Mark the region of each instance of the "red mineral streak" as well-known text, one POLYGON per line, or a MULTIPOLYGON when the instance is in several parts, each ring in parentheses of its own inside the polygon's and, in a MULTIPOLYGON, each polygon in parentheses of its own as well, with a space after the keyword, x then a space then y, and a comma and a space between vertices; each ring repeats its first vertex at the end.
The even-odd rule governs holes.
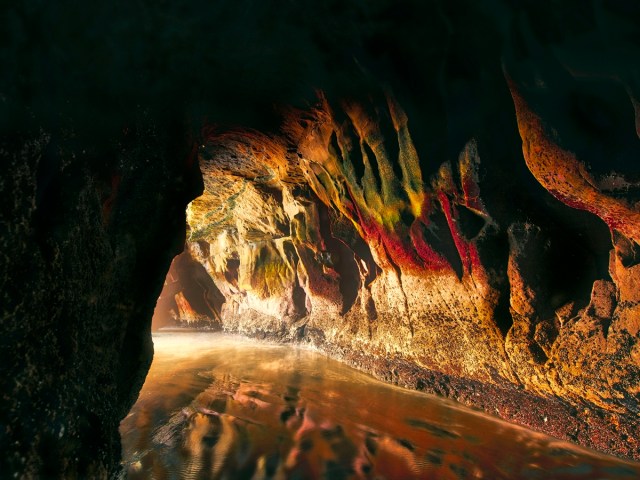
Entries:
POLYGON ((539 183, 556 198, 570 207, 590 212, 604 220, 610 228, 618 231, 636 243, 640 243, 640 213, 621 200, 602 193, 597 187, 586 166, 576 158, 574 154, 562 148, 548 135, 544 124, 539 116, 533 112, 513 82, 507 78, 515 105, 519 131, 523 144, 523 152, 527 166, 539 183))
POLYGON ((462 178, 462 186, 464 201, 464 205, 473 210, 484 212, 485 209, 480 196, 480 188, 474 180, 470 178, 462 178))
POLYGON ((446 194, 442 192, 437 194, 445 216, 455 245, 463 265, 464 274, 468 274, 471 273, 471 259, 467 243, 463 239, 462 235, 461 235, 457 226, 457 220, 454 215, 450 201, 446 194))
POLYGON ((462 188, 464 196, 464 204, 470 208, 479 210, 483 207, 480 201, 480 191, 478 186, 472 179, 468 178, 462 178, 462 188))
POLYGON ((423 225, 422 220, 418 219, 412 225, 409 232, 412 243, 423 262, 424 268, 431 271, 451 269, 449 262, 440 254, 435 251, 424 239, 422 232, 423 225))

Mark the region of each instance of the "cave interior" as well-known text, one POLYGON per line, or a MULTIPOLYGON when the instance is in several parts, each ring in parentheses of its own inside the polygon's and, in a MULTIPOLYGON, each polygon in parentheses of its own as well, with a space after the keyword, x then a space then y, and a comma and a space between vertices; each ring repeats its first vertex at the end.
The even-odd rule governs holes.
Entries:
POLYGON ((118 426, 137 398, 153 356, 151 330, 188 326, 313 347, 388 382, 444 396, 542 432, 627 459, 640 460, 640 103, 640 7, 633 1, 422 1, 226 2, 154 3, 145 0, 124 5, 25 2, 3 8, 0 137, 0 209, 1 355, 0 470, 21 478, 115 478, 121 470, 118 426))

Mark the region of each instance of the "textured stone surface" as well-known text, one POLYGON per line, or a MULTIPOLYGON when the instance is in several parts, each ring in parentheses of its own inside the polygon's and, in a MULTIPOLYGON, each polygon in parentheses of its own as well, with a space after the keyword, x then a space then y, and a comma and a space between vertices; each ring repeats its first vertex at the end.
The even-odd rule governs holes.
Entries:
POLYGON ((149 334, 154 301, 172 256, 179 252, 184 238, 184 208, 201 185, 196 167, 178 141, 173 145, 135 133, 133 142, 144 141, 144 151, 123 147, 116 155, 127 164, 124 170, 114 161, 98 170, 90 157, 97 152, 86 151, 82 161, 73 162, 73 156, 81 154, 72 147, 72 140, 58 133, 3 139, 2 192, 5 201, 1 219, 12 235, 2 237, 3 262, 0 277, 2 296, 2 372, 0 390, 2 394, 1 472, 17 472, 28 478, 102 478, 115 471, 120 450, 118 424, 135 400, 151 360, 153 350, 149 334), (145 168, 146 159, 155 161, 156 169, 145 168), (160 195, 150 194, 158 185, 163 187, 160 195), (174 156, 182 156, 183 162, 173 162, 174 156))
MULTIPOLYGON (((323 95, 312 112, 294 112, 283 122, 282 134, 269 137, 239 132, 210 136, 199 151, 206 192, 189 206, 190 254, 203 264, 225 299, 219 319, 224 329, 256 336, 311 343, 333 355, 368 358, 366 368, 380 375, 379 363, 403 363, 441 374, 457 387, 447 394, 456 397, 461 382, 471 381, 494 386, 507 403, 526 395, 556 400, 559 411, 571 410, 577 418, 576 430, 561 435, 612 452, 639 459, 637 439, 626 439, 638 408, 640 381, 638 373, 635 243, 630 237, 634 228, 633 205, 628 216, 604 211, 630 202, 618 193, 614 202, 590 196, 588 211, 602 217, 611 229, 612 244, 587 258, 578 285, 562 285, 556 275, 567 280, 566 247, 562 223, 519 221, 518 208, 531 209, 528 205, 487 207, 481 174, 503 176, 492 157, 484 158, 475 138, 463 146, 456 161, 445 161, 427 177, 412 139, 408 118, 392 95, 387 92, 378 104, 345 103, 333 108, 323 95), (599 438, 589 438, 592 410, 597 411, 599 438)), ((568 159, 550 139, 541 140, 542 119, 530 128, 518 113, 525 162, 538 181, 571 208, 587 208, 569 199, 569 190, 576 186, 580 198, 582 182, 563 171, 587 167, 574 158, 568 159), (564 196, 557 194, 556 178, 566 179, 564 196), (530 158, 533 150, 542 160, 530 158)), ((559 435, 558 430, 540 422, 521 419, 509 408, 497 414, 559 435)), ((516 111, 523 108, 523 100, 514 94, 516 111)), ((504 83, 517 90, 508 75, 504 83)), ((422 388, 438 391, 434 386, 421 383, 422 388)), ((536 203, 548 201, 543 193, 536 203)))
MULTIPOLYGON (((321 91, 313 108, 287 110, 278 133, 264 134, 240 129, 209 132, 199 152, 206 193, 189 206, 189 253, 203 264, 225 299, 219 319, 224 329, 256 336, 311 343, 337 357, 365 359, 353 362, 382 376, 379 364, 408 364, 423 372, 436 372, 454 386, 446 395, 457 396, 464 382, 478 382, 507 402, 537 396, 576 416, 575 430, 560 435, 614 453, 640 459, 639 440, 627 433, 635 428, 639 402, 637 292, 638 207, 636 170, 625 160, 640 150, 629 98, 600 93, 618 88, 611 82, 594 89, 560 61, 569 62, 566 51, 554 56, 534 52, 542 40, 529 26, 522 27, 523 46, 506 61, 497 83, 503 85, 497 106, 483 106, 480 115, 493 115, 520 132, 521 146, 495 145, 496 131, 478 122, 463 133, 450 126, 449 135, 457 134, 455 156, 437 156, 438 140, 424 137, 394 90, 373 88, 368 96, 335 97, 321 91), (584 145, 618 159, 605 168, 584 145), (624 134, 614 134, 610 122, 619 121, 624 134), (515 176, 520 163, 527 175, 515 176), (589 437, 589 428, 598 429, 598 436, 589 437)), ((559 435, 560 428, 520 417, 509 407, 497 414, 559 435)), ((421 388, 439 392, 440 388, 421 381, 421 388)), ((393 376, 387 379, 411 385, 412 381, 393 376)), ((424 113, 413 110, 419 124, 424 113)))

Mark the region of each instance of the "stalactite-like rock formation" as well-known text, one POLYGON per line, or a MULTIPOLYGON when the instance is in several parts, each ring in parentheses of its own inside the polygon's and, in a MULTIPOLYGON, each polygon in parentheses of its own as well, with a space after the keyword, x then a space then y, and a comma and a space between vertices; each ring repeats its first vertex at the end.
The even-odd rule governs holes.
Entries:
MULTIPOLYGON (((557 114, 548 121, 532 110, 508 72, 503 82, 511 91, 522 144, 522 157, 508 160, 526 165, 533 181, 545 188, 526 204, 498 204, 486 185, 504 180, 504 165, 490 153, 486 131, 468 139, 455 158, 437 164, 421 159, 414 143, 410 119, 389 90, 372 101, 343 101, 334 105, 322 94, 312 111, 287 111, 279 134, 266 135, 250 131, 207 132, 199 154, 206 192, 187 209, 190 234, 186 255, 203 265, 225 300, 215 320, 227 331, 311 344, 385 378, 412 387, 445 394, 474 405, 496 408, 492 413, 604 450, 640 459, 640 446, 634 432, 638 425, 640 377, 635 258, 639 209, 634 203, 636 185, 632 171, 612 170, 596 178, 588 162, 571 153, 550 132, 557 114), (551 222, 528 217, 554 196, 557 217, 551 222), (569 226, 579 231, 567 233, 562 222, 573 208, 583 224, 569 226), (482 385, 474 394, 488 398, 469 398, 470 384, 482 385), (593 239, 608 226, 609 238, 593 239), (560 272, 580 262, 577 272, 560 272), (540 398, 545 407, 528 409, 540 398), (593 236, 586 243, 580 236, 593 236)), ((580 128, 568 121, 558 128, 580 128)), ((633 127, 632 117, 626 115, 627 130, 633 127)), ((629 142, 639 152, 637 139, 629 142)))

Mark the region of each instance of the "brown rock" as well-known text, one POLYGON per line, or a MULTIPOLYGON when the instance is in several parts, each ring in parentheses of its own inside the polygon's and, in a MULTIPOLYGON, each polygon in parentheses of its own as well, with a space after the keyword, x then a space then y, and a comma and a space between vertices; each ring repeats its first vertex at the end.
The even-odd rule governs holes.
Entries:
POLYGON ((591 299, 588 308, 589 313, 603 319, 611 319, 612 316, 617 304, 617 291, 616 286, 613 282, 605 280, 596 280, 593 285, 591 295, 591 299))
POLYGON ((610 254, 609 272, 618 289, 620 303, 625 302, 636 303, 640 302, 640 264, 625 266, 623 260, 617 250, 612 250, 610 254))
POLYGON ((559 323, 560 327, 564 326, 567 322, 576 316, 577 312, 576 305, 576 301, 571 301, 560 307, 555 311, 555 315, 558 323, 559 323))

